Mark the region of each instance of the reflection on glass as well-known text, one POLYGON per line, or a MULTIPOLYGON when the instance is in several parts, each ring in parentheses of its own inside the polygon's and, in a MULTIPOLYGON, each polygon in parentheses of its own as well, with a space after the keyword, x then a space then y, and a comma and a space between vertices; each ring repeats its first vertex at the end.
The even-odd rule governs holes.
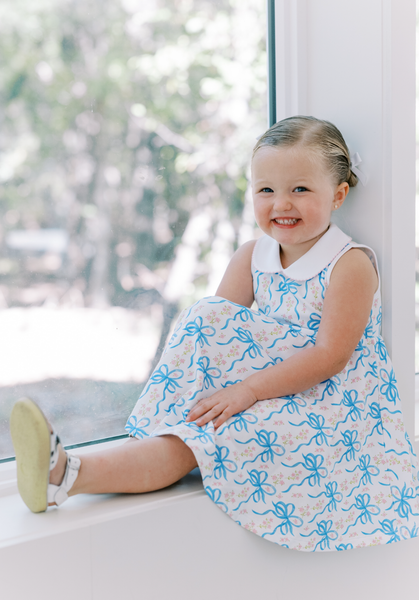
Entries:
POLYGON ((248 186, 249 155, 256 138, 266 127, 265 6, 258 0, 147 0, 46 0, 39 4, 23 0, 2 6, 0 20, 0 51, 3 57, 0 150, 0 332, 0 458, 13 454, 7 426, 12 403, 22 394, 35 398, 57 426, 66 444, 119 434, 168 336, 173 318, 181 308, 208 293, 213 293, 234 248, 255 235, 248 186))

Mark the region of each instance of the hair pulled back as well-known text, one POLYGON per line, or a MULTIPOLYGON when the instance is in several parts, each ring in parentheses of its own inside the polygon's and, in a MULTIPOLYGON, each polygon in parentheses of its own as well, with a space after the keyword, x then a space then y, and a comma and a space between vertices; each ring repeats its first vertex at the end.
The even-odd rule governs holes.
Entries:
POLYGON ((351 161, 348 148, 342 135, 336 126, 327 121, 308 116, 295 116, 284 119, 275 124, 260 137, 253 151, 253 156, 261 147, 270 146, 283 146, 288 147, 300 145, 313 150, 323 158, 325 164, 337 185, 347 182, 350 187, 356 187, 359 178, 351 171, 350 165, 351 161))

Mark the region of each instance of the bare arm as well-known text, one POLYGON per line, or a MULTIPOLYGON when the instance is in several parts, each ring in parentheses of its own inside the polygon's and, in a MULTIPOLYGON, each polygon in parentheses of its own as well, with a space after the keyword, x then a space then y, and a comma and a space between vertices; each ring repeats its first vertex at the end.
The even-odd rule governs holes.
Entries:
POLYGON ((315 346, 304 349, 281 363, 251 375, 242 382, 229 387, 200 402, 190 413, 190 421, 199 417, 197 424, 202 425, 218 416, 216 424, 217 429, 227 418, 253 405, 255 401, 295 394, 306 390, 338 373, 344 368, 357 345, 367 324, 378 280, 374 268, 366 255, 361 250, 351 249, 339 260, 332 273, 329 287, 326 294, 321 321, 315 346))
POLYGON ((250 307, 254 301, 253 286, 253 282, 251 272, 251 260, 253 251, 256 241, 253 240, 240 247, 233 256, 228 266, 221 282, 216 292, 216 295, 246 307, 250 307))
POLYGON ((371 262, 362 250, 354 249, 345 254, 337 263, 332 273, 329 287, 326 294, 321 321, 314 347, 306 348, 279 364, 250 376, 246 381, 258 400, 295 394, 308 389, 340 372, 348 362, 362 336, 368 321, 377 284, 377 276, 371 262))

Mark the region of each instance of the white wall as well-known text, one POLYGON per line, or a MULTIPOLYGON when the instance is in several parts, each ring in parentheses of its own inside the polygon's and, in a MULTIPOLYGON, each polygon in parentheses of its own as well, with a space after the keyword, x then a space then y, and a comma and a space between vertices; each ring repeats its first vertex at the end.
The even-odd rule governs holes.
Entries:
MULTIPOLYGON (((56 594, 61 600, 109 600, 121 597, 204 599, 300 598, 354 600, 416 598, 418 593, 417 566, 419 558, 419 538, 388 546, 314 555, 290 551, 266 542, 236 525, 217 508, 203 492, 200 483, 183 481, 179 486, 186 486, 182 494, 175 488, 140 497, 118 496, 111 498, 81 496, 72 499, 59 510, 43 515, 31 515, 6 480, 3 494, 0 486, 0 595, 8 600, 39 599, 56 594)), ((278 37, 278 119, 297 113, 310 114, 336 122, 350 144, 363 158, 371 179, 368 187, 355 189, 338 223, 356 239, 372 245, 379 253, 386 306, 384 331, 398 374, 406 412, 413 423, 414 259, 414 64, 415 1, 409 0, 276 0, 278 37)))
POLYGON ((382 278, 383 308, 383 334, 393 361, 402 399, 406 423, 410 437, 414 440, 414 345, 415 311, 414 301, 415 259, 414 209, 415 203, 415 39, 416 15, 415 0, 276 0, 277 120, 296 114, 307 114, 332 121, 342 132, 352 152, 358 151, 364 161, 361 167, 371 177, 366 188, 358 184, 336 216, 336 223, 357 241, 371 246, 377 251, 382 278))
POLYGON ((396 598, 417 598, 417 568, 419 553, 419 538, 379 547, 357 549, 346 552, 306 553, 287 549, 262 539, 240 527, 214 504, 203 491, 199 475, 190 475, 188 482, 166 490, 137 497, 123 496, 77 496, 55 511, 40 515, 31 514, 18 498, 0 496, 0 597, 4 600, 43 600, 47 598, 62 600, 117 600, 127 598, 146 600, 333 600, 392 600, 396 598), (14 539, 3 545, 8 529, 14 529, 14 539), (8 525, 7 510, 14 523, 8 525))

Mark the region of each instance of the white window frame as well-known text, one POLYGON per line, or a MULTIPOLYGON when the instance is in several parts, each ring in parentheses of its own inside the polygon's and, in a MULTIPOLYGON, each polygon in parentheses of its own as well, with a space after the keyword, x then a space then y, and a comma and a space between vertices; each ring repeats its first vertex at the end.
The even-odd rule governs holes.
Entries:
POLYGON ((276 78, 275 94, 276 104, 269 113, 276 113, 276 121, 297 114, 311 115, 333 121, 342 132, 352 152, 358 152, 364 160, 360 168, 370 176, 367 186, 358 185, 335 217, 337 224, 356 240, 371 246, 377 252, 381 274, 383 309, 383 334, 397 375, 407 431, 414 441, 415 381, 415 163, 416 156, 415 125, 415 48, 416 14, 415 0, 347 0, 273 0, 267 2, 275 16, 275 66, 271 68, 276 78))

